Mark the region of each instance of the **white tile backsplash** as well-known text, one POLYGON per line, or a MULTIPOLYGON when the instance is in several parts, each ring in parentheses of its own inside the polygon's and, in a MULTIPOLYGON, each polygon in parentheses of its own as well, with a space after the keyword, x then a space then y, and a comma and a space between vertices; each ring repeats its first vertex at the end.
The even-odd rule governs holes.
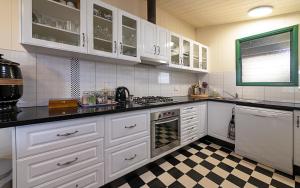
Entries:
MULTIPOLYGON (((235 72, 215 72, 207 74, 203 74, 197 75, 190 73, 166 70, 147 65, 135 65, 135 66, 79 60, 80 66, 80 92, 92 90, 99 90, 103 88, 108 88, 113 89, 119 86, 124 86, 128 88, 134 96, 186 96, 191 85, 195 83, 199 80, 208 82, 210 90, 215 90, 226 97, 231 97, 223 91, 226 91, 232 94, 238 93, 241 98, 273 101, 290 102, 295 102, 300 103, 300 87, 246 87, 236 86, 236 79, 235 72)), ((58 57, 34 53, 13 51, 0 49, 0 53, 4 54, 4 58, 20 63, 21 68, 24 80, 24 91, 23 96, 19 101, 18 105, 23 107, 36 105, 41 106, 47 105, 50 98, 66 98, 71 97, 71 81, 70 66, 71 62, 69 58, 58 57)))
POLYGON ((45 55, 37 54, 37 80, 36 78, 37 84, 37 105, 42 106, 47 105, 50 98, 71 98, 71 86, 70 63, 70 59, 64 58, 45 55))
MULTIPOLYGON (((188 90, 190 86, 198 81, 198 76, 191 73, 172 71, 161 69, 148 65, 137 65, 133 66, 82 60, 79 58, 80 72, 79 70, 80 90, 81 95, 84 91, 97 90, 105 88, 113 89, 119 86, 126 86, 134 96, 183 96, 188 94, 188 90)), ((18 105, 23 107, 30 106, 44 106, 48 104, 48 100, 52 98, 71 98, 71 59, 69 58, 59 57, 41 54, 3 50, 0 49, 0 53, 4 54, 4 58, 20 63, 24 79, 24 94, 18 105)))

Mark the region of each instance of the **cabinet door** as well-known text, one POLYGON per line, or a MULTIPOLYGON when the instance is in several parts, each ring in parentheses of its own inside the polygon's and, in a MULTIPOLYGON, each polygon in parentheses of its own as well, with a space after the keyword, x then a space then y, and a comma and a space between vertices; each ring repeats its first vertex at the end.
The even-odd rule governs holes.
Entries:
POLYGON ((231 143, 234 143, 234 141, 228 138, 227 139, 228 131, 228 126, 232 117, 232 110, 235 106, 235 105, 230 103, 214 102, 208 102, 208 135, 231 143))
POLYGON ((199 110, 200 108, 200 116, 199 120, 200 118, 199 129, 200 133, 204 133, 205 136, 207 133, 207 103, 205 102, 203 103, 202 103, 198 106, 200 106, 199 110))
POLYGON ((119 17, 118 21, 119 30, 118 28, 119 49, 119 58, 122 59, 132 61, 140 61, 140 56, 139 45, 138 41, 140 41, 140 19, 137 17, 126 12, 119 10, 119 17))
POLYGON ((199 43, 194 42, 193 45, 193 53, 192 58, 193 56, 192 60, 193 58, 193 68, 197 70, 201 69, 200 68, 200 47, 199 43))
POLYGON ((201 49, 201 57, 202 63, 201 61, 201 66, 203 70, 207 70, 208 55, 208 48, 204 46, 202 46, 201 49))
POLYGON ((295 117, 294 122, 294 161, 295 165, 300 166, 300 111, 295 111, 294 114, 294 119, 295 117))
POLYGON ((88 9, 87 23, 89 38, 89 45, 88 52, 91 54, 105 56, 109 57, 113 57, 117 56, 117 22, 118 18, 117 13, 117 9, 107 4, 106 4, 99 0, 88 0, 88 5, 87 9, 88 9))
POLYGON ((171 60, 170 65, 173 66, 179 66, 177 67, 181 66, 181 58, 180 54, 181 50, 180 48, 181 44, 180 44, 181 42, 180 37, 174 34, 171 34, 171 40, 170 44, 171 48, 171 60))
POLYGON ((169 34, 168 30, 158 27, 157 28, 157 55, 160 60, 168 60, 169 44, 169 34))
POLYGON ((190 68, 191 66, 191 41, 187 39, 183 39, 182 42, 182 60, 183 58, 182 63, 183 63, 182 65, 186 68, 190 68))
POLYGON ((69 5, 63 4, 53 0, 22 0, 22 43, 56 49, 79 52, 87 52, 86 19, 86 1, 83 0, 73 1, 69 5))
POLYGON ((142 52, 142 56, 145 57, 154 58, 156 57, 157 49, 157 45, 156 47, 157 41, 157 32, 156 25, 153 24, 145 20, 143 20, 141 24, 141 38, 142 52))

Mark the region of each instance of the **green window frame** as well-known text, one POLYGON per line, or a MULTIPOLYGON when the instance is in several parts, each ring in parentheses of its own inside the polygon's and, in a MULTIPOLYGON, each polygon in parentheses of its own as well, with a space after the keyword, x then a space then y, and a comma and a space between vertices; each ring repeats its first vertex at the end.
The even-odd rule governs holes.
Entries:
POLYGON ((239 86, 286 86, 291 87, 298 86, 298 25, 293 25, 295 26, 292 26, 276 30, 260 34, 243 38, 239 39, 236 40, 236 85, 239 86), (240 46, 242 42, 250 41, 256 39, 258 39, 270 36, 285 33, 290 31, 290 82, 243 82, 242 77, 242 57, 241 50, 240 46))

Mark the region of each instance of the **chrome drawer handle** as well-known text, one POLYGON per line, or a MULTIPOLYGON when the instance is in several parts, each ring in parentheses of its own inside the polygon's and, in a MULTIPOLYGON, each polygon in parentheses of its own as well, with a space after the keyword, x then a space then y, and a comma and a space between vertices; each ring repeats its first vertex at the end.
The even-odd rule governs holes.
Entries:
POLYGON ((127 129, 133 128, 137 126, 135 123, 134 125, 130 126, 125 126, 125 128, 129 128, 127 129))
POLYGON ((77 161, 78 160, 77 156, 74 160, 61 164, 62 163, 57 163, 57 166, 66 166, 71 164, 77 161))
POLYGON ((137 154, 134 154, 134 156, 130 158, 125 158, 126 161, 132 160, 136 158, 137 156, 137 154))
POLYGON ((187 130, 190 131, 194 129, 194 127, 190 128, 187 130))
POLYGON ((194 139, 195 138, 193 137, 188 140, 190 141, 194 139))
POLYGON ((190 108, 186 108, 186 110, 190 110, 195 108, 193 107, 188 107, 190 108))
POLYGON ((79 132, 80 131, 75 131, 71 133, 59 134, 56 135, 59 137, 64 136, 68 136, 73 135, 79 132))
POLYGON ((195 118, 193 117, 192 117, 187 120, 191 120, 195 118))
POLYGON ((299 124, 300 120, 299 122, 299 116, 297 116, 297 123, 296 121, 297 125, 296 127, 299 128, 299 124))

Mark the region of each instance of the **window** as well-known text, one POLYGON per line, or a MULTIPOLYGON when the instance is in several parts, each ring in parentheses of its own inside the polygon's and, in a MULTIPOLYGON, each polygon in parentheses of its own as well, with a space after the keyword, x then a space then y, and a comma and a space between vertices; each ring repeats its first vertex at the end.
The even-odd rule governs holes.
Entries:
POLYGON ((298 25, 289 27, 240 39, 236 40, 236 85, 239 86, 298 86, 298 25))

